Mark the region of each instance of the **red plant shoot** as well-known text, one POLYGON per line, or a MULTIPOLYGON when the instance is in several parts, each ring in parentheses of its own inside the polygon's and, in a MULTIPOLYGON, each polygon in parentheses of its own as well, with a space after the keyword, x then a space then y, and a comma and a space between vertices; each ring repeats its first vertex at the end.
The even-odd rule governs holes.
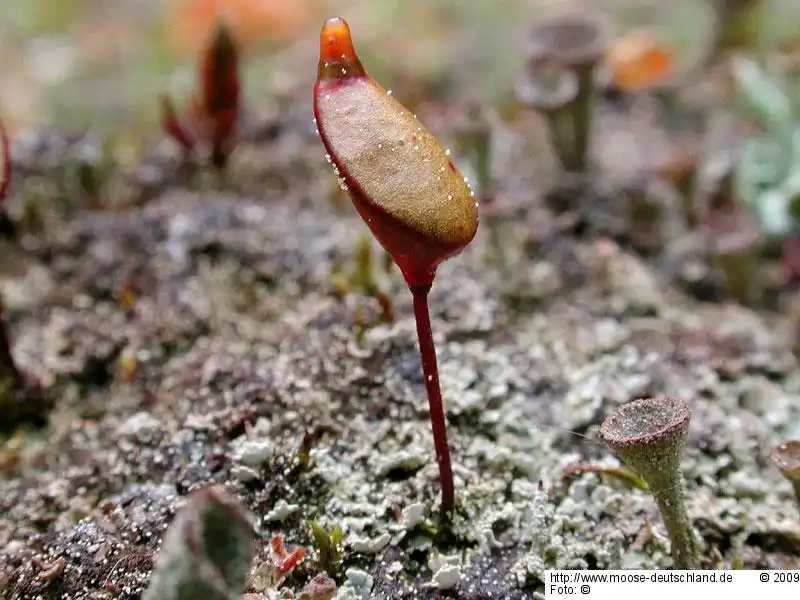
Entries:
POLYGON ((193 150, 196 142, 194 136, 181 122, 174 105, 172 98, 167 94, 163 94, 161 98, 162 110, 162 127, 167 134, 176 141, 187 154, 193 150))
POLYGON ((314 88, 314 110, 317 127, 328 157, 357 210, 373 234, 399 267, 413 295, 413 304, 442 490, 442 512, 451 514, 455 500, 452 470, 428 305, 428 296, 439 264, 461 252, 475 236, 478 225, 477 205, 472 190, 450 160, 449 154, 414 116, 366 73, 355 51, 348 24, 342 18, 332 18, 325 23, 321 31, 318 73, 314 88))
POLYGON ((279 535, 275 535, 270 541, 270 559, 271 565, 278 575, 283 577, 289 574, 294 568, 305 556, 305 549, 301 547, 296 548, 290 551, 285 547, 283 537, 279 535))
POLYGON ((220 169, 227 165, 228 159, 235 146, 236 129, 240 118, 241 86, 239 75, 239 48, 233 33, 225 20, 220 19, 208 45, 202 52, 199 66, 198 79, 199 88, 192 99, 187 123, 181 122, 168 95, 162 98, 162 125, 166 133, 176 141, 185 151, 190 152, 195 146, 196 139, 200 138, 210 146, 210 159, 213 166, 220 169))
MULTIPOLYGON (((3 317, 3 310, 2 299, 0 299, 0 376, 4 375, 10 378, 14 386, 20 386, 24 384, 24 377, 16 365, 11 350, 11 341, 3 317)), ((8 192, 11 179, 11 169, 10 146, 8 136, 4 124, 0 120, 0 146, 2 153, 2 175, 0 175, 0 220, 8 219, 5 213, 4 203, 8 192)))
MULTIPOLYGON (((42 394, 39 382, 32 376, 20 369, 12 354, 12 342, 4 316, 3 296, 0 296, 0 403, 3 417, 0 421, 0 431, 4 431, 22 421, 41 422, 41 410, 47 406, 46 400, 42 394), (15 403, 2 402, 6 386, 11 388, 10 392, 16 397, 20 394, 15 403)), ((10 186, 12 170, 9 139, 3 123, 0 119, 0 150, 2 154, 2 173, 0 173, 0 227, 3 232, 13 234, 14 228, 5 211, 4 204, 10 186)))
POLYGON ((205 133, 212 146, 212 164, 218 168, 224 167, 232 147, 238 115, 240 96, 240 84, 238 72, 238 61, 239 51, 231 30, 225 21, 220 21, 209 45, 205 51, 200 68, 200 76, 201 86, 200 97, 194 100, 200 122, 204 123, 205 133))

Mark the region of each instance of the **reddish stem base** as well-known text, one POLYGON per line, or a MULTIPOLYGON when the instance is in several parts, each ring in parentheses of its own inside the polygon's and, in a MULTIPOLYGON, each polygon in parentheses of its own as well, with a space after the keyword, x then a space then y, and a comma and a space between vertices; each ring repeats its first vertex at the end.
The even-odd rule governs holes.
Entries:
POLYGON ((11 343, 2 314, 2 304, 0 304, 0 375, 4 375, 10 378, 15 387, 21 387, 25 384, 25 379, 22 373, 18 368, 14 360, 11 350, 11 343))
POLYGON ((428 297, 431 285, 411 287, 413 298, 413 308, 416 322, 423 372, 429 404, 429 409, 441 485, 441 509, 443 516, 448 516, 452 513, 455 503, 455 494, 451 460, 447 437, 446 422, 439 381, 437 360, 430 319, 428 303, 428 297))

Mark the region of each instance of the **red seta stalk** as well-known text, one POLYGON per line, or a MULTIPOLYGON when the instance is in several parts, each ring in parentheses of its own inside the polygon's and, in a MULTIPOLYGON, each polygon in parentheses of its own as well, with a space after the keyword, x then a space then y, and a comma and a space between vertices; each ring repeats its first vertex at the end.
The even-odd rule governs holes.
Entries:
POLYGON ((438 364, 433 337, 428 304, 429 291, 432 285, 412 287, 413 307, 419 343, 423 373, 429 404, 429 409, 437 461, 440 475, 441 493, 441 508, 443 515, 453 512, 455 500, 455 490, 447 434, 445 413, 441 393, 438 371, 438 364))

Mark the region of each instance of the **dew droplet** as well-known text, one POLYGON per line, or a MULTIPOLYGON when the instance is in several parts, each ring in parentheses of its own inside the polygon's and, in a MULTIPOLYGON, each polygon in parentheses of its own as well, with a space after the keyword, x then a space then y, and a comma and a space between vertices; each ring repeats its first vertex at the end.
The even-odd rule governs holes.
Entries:
POLYGON ((448 193, 447 198, 448 201, 452 201, 453 199, 453 195, 448 193))
POLYGON ((332 159, 330 155, 331 154, 326 153, 325 156, 326 161, 330 164, 332 164, 332 159))
POLYGON ((450 156, 451 155, 451 151, 448 147, 446 150, 445 148, 445 154, 446 156, 450 156))
POLYGON ((413 149, 416 151, 419 151, 419 145, 414 145, 413 149))
POLYGON ((387 90, 387 95, 391 96, 392 94, 392 90, 390 89, 387 90))
POLYGON ((326 94, 325 96, 325 100, 330 100, 331 96, 330 94, 326 94))

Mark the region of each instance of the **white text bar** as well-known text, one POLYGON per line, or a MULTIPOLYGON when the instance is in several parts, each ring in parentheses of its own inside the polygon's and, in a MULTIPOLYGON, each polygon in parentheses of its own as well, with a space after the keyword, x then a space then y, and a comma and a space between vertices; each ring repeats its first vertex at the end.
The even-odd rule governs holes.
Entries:
POLYGON ((680 600, 708 600, 712 593, 729 594, 733 592, 746 598, 766 597, 770 600, 800 600, 800 570, 770 571, 740 570, 656 571, 634 570, 603 571, 599 570, 547 570, 545 576, 545 598, 549 600, 572 599, 599 600, 640 600, 644 597, 648 600, 675 600, 676 594, 680 594, 680 600))

